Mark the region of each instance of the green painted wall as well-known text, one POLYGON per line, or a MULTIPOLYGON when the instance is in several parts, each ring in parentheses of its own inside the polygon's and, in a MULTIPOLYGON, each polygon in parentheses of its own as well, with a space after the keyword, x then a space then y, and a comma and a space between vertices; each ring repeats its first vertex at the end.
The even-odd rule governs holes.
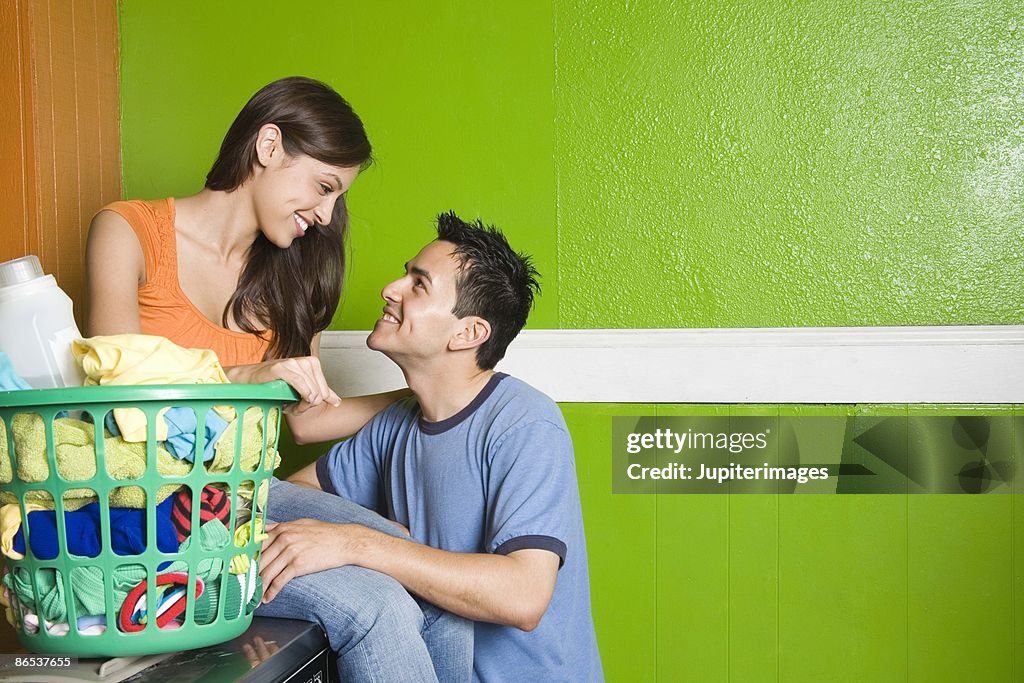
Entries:
POLYGON ((555 92, 561 323, 569 327, 720 327, 1004 323, 1024 321, 1019 295, 1024 279, 1024 89, 1024 5, 1000 0, 966 3, 809 1, 592 3, 571 0, 555 3, 555 92), (570 292, 601 303, 578 307, 570 292))
MULTIPOLYGON (((535 253, 545 288, 530 325, 537 328, 787 326, 1024 323, 1019 293, 1024 285, 1024 8, 997 0, 957 3, 725 2, 586 3, 572 0, 477 3, 468 1, 359 3, 121 0, 123 183, 129 198, 197 192, 230 120, 251 93, 275 77, 300 73, 328 80, 352 102, 367 124, 379 161, 351 190, 353 265, 336 329, 367 329, 379 311, 379 289, 431 234, 430 217, 449 208, 499 224, 519 247, 535 253)), ((846 407, 563 405, 575 441, 591 561, 596 625, 609 681, 896 681, 1024 681, 1024 506, 1018 496, 612 496, 611 491, 611 416, 633 414, 826 412, 846 407)), ((316 455, 312 447, 291 454, 288 468, 316 455)), ((910 409, 860 406, 862 412, 910 409)))
POLYGON ((430 217, 448 207, 495 222, 536 255, 546 286, 533 327, 689 327, 1024 323, 1019 293, 1024 287, 1024 5, 998 0, 953 5, 912 0, 897 3, 669 1, 638 3, 536 2, 402 2, 326 4, 319 2, 134 2, 121 8, 125 194, 150 197, 197 191, 229 122, 251 92, 275 77, 299 72, 327 80, 352 101, 367 123, 380 162, 352 190, 354 267, 337 328, 366 329, 376 316, 379 287, 430 233, 430 217))
POLYGON ((252 93, 275 78, 299 73, 328 81, 353 104, 368 128, 378 163, 357 182, 349 197, 353 221, 350 280, 335 326, 339 329, 369 329, 381 310, 380 290, 433 234, 432 218, 450 208, 466 216, 480 216, 506 229, 511 241, 534 254, 544 278, 544 295, 531 321, 534 327, 559 327, 555 210, 552 9, 542 3, 390 3, 256 2, 121 2, 123 184, 128 197, 153 197, 198 192, 230 121, 252 93))

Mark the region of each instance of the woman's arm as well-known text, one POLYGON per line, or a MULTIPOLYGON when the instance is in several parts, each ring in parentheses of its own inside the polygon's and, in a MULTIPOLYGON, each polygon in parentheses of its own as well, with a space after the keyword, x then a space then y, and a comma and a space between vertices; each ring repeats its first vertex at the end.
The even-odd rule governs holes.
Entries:
MULTIPOLYGON (((285 413, 289 428, 295 441, 300 444, 320 442, 345 438, 352 435, 365 425, 372 417, 395 401, 412 393, 408 388, 385 393, 347 398, 337 403, 323 401, 315 402, 303 400, 287 409, 285 413)), ((311 349, 317 362, 316 367, 322 377, 319 361, 320 334, 318 333, 311 342, 311 349)))
POLYGON ((296 443, 302 444, 336 440, 351 436, 364 426, 373 416, 396 401, 412 394, 408 388, 390 392, 342 399, 339 406, 323 403, 310 407, 303 407, 303 401, 284 410, 289 428, 296 443))
POLYGON ((102 211, 93 218, 90 228, 86 248, 86 265, 88 288, 88 309, 85 332, 87 336, 129 333, 138 333, 140 329, 138 305, 138 289, 145 281, 145 262, 141 246, 132 228, 123 217, 111 211, 102 211))
POLYGON ((280 379, 285 381, 300 395, 300 405, 317 406, 325 403, 339 405, 341 400, 328 385, 320 367, 319 359, 314 356, 269 360, 258 363, 224 368, 229 380, 233 383, 261 383, 280 379))

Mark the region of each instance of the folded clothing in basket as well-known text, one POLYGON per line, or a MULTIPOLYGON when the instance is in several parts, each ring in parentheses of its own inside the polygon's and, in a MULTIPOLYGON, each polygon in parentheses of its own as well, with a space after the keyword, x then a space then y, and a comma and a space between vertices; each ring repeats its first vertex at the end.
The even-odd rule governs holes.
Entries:
MULTIPOLYGON (((163 337, 138 334, 122 334, 79 339, 72 343, 72 354, 85 373, 85 386, 230 383, 214 351, 184 348, 163 337)), ((113 411, 121 436, 128 442, 144 442, 146 438, 146 417, 142 411, 132 408, 118 408, 113 411)), ((159 413, 155 431, 157 439, 162 442, 168 440, 168 426, 164 418, 167 408, 159 413)), ((234 409, 224 406, 213 409, 226 421, 234 418, 234 409)))
MULTIPOLYGON (((183 460, 194 461, 196 452, 196 438, 197 420, 195 411, 188 408, 171 408, 164 417, 168 430, 168 436, 165 447, 176 457, 183 460)), ((215 410, 211 409, 206 412, 204 423, 204 433, 202 461, 211 461, 215 454, 215 444, 229 425, 215 410)))
POLYGON ((74 341, 72 345, 72 354, 86 375, 85 386, 205 383, 230 383, 214 351, 206 349, 193 349, 182 347, 161 336, 138 334, 123 334, 91 337, 74 341))
POLYGON ((6 391, 31 389, 31 386, 20 377, 16 372, 8 356, 4 352, 0 351, 0 391, 6 391))
MULTIPOLYGON (((62 581, 57 581, 55 570, 51 568, 36 569, 36 579, 39 590, 37 600, 33 589, 29 570, 23 567, 16 567, 3 577, 3 582, 13 593, 18 602, 27 610, 38 614, 50 622, 67 622, 67 612, 62 581)), ((105 615, 103 570, 94 566, 75 567, 72 573, 72 594, 76 615, 105 615)), ((112 573, 112 603, 115 609, 119 609, 130 591, 148 576, 146 570, 142 565, 134 564, 116 567, 112 573)), ((187 565, 180 560, 160 565, 163 572, 187 572, 187 565)))
MULTIPOLYGON (((58 469, 63 478, 72 481, 91 478, 96 473, 95 442, 95 428, 91 423, 71 418, 57 418, 53 420, 54 446, 58 469)), ((48 463, 44 425, 41 417, 30 412, 15 415, 13 423, 18 475, 24 482, 43 482, 48 477, 48 463)), ((268 436, 277 433, 278 411, 271 411, 266 421, 260 408, 251 407, 244 413, 239 464, 243 470, 253 471, 257 469, 263 452, 264 430, 268 436)), ((104 437, 106 469, 114 479, 138 479, 146 472, 146 443, 128 443, 120 437, 104 437)), ((230 422, 214 446, 214 457, 206 466, 210 473, 228 472, 234 464, 239 419, 230 422)), ((157 471, 164 476, 183 476, 192 471, 192 463, 180 460, 158 445, 157 450, 157 471)), ((111 507, 144 507, 146 502, 142 487, 127 485, 114 490, 109 498, 111 507)), ((70 488, 63 493, 65 510, 76 510, 96 499, 95 492, 87 488, 70 488)), ((12 471, 4 425, 0 420, 0 481, 11 481, 12 471)), ((51 495, 42 491, 30 491, 25 495, 26 501, 48 509, 55 509, 51 495)), ((265 467, 268 471, 278 466, 281 457, 268 442, 265 467)), ((160 503, 180 487, 176 484, 166 484, 157 489, 156 502, 160 503)), ((0 503, 17 503, 17 498, 11 491, 0 492, 0 503)), ((246 481, 240 488, 239 494, 251 498, 252 484, 246 481)))
MULTIPOLYGON (((213 485, 206 485, 200 493, 200 526, 211 520, 216 519, 226 525, 229 521, 230 509, 230 498, 227 492, 213 485)), ((171 521, 179 541, 183 542, 189 535, 191 524, 192 500, 188 490, 183 490, 174 496, 171 511, 171 521)))
MULTIPOLYGON (((156 616, 158 626, 164 628, 170 625, 175 619, 183 614, 187 601, 185 592, 189 578, 187 572, 165 572, 156 576, 157 587, 165 587, 158 593, 156 616)), ((129 592, 118 613, 118 627, 125 632, 137 632, 143 630, 147 621, 146 591, 147 583, 144 579, 129 592)), ((195 597, 197 598, 204 592, 204 583, 201 577, 197 577, 195 584, 195 597)))
MULTIPOLYGON (((214 556, 199 560, 195 570, 196 580, 195 621, 208 624, 217 617, 222 589, 224 592, 223 615, 233 618, 252 612, 257 606, 262 594, 257 562, 252 560, 244 572, 224 574, 224 560, 214 556)), ((33 632, 38 628, 39 616, 43 618, 50 633, 67 633, 67 614, 62 582, 57 581, 54 568, 37 569, 38 600, 31 584, 29 571, 23 567, 16 567, 3 576, 3 583, 25 610, 23 621, 25 628, 33 632)), ((119 629, 127 631, 140 630, 146 622, 145 592, 147 573, 143 565, 125 565, 116 568, 112 575, 112 606, 117 614, 119 629)), ((156 575, 158 627, 171 629, 181 622, 186 602, 184 591, 177 588, 187 585, 188 566, 184 561, 162 562, 156 575)), ((80 632, 84 615, 96 615, 106 624, 103 573, 99 567, 83 566, 72 569, 72 594, 80 632)), ((213 519, 200 526, 199 543, 204 550, 213 551, 226 548, 233 537, 221 520, 213 519)), ((180 546, 181 553, 187 551, 191 543, 191 537, 180 546)), ((14 625, 14 614, 8 609, 7 619, 14 625)), ((94 626, 96 621, 87 621, 85 626, 94 626)), ((6 606, 10 602, 4 598, 0 603, 6 606)))
MULTIPOLYGON (((59 472, 64 479, 71 481, 91 478, 96 474, 95 431, 91 423, 71 418, 58 418, 53 421, 54 448, 59 472)), ((47 480, 49 471, 44 424, 40 416, 33 413, 23 413, 15 416, 12 422, 19 478, 29 483, 47 480)), ((127 443, 120 437, 104 438, 106 468, 113 479, 138 479, 146 472, 146 443, 127 443)), ((114 490, 109 498, 111 507, 145 507, 145 494, 139 486, 125 486, 114 490)), ((192 465, 176 458, 158 445, 157 450, 157 469, 162 475, 183 476, 191 471, 192 465)), ((95 491, 85 488, 70 488, 63 493, 65 509, 75 510, 96 499, 95 491)), ((0 421, 0 481, 10 481, 12 474, 4 427, 0 421)), ((49 509, 55 509, 51 494, 40 491, 31 491, 25 495, 27 503, 34 503, 49 509)), ((180 488, 176 483, 160 486, 156 496, 158 504, 180 488)), ((17 503, 17 497, 11 491, 0 492, 0 503, 17 503)))
MULTIPOLYGON (((100 506, 96 501, 72 512, 65 512, 65 529, 68 553, 85 557, 97 557, 101 550, 100 506)), ((112 550, 119 555, 130 555, 141 554, 147 547, 145 509, 121 508, 110 508, 110 530, 112 550)), ((46 510, 28 513, 28 522, 31 550, 38 559, 47 560, 57 558, 59 549, 55 510, 46 510)), ((156 507, 156 535, 157 547, 160 551, 169 553, 178 551, 179 543, 172 519, 172 507, 175 499, 170 497, 156 507)), ((14 538, 14 551, 21 553, 25 552, 23 531, 19 531, 14 538)))
MULTIPOLYGON (((161 412, 157 417, 164 421, 166 437, 164 444, 167 450, 177 458, 193 462, 195 457, 197 421, 195 411, 190 408, 174 407, 161 412)), ((214 410, 209 409, 204 420, 204 442, 203 461, 210 461, 214 456, 215 444, 229 424, 214 410)), ((114 436, 122 436, 113 411, 106 415, 105 428, 114 436)))

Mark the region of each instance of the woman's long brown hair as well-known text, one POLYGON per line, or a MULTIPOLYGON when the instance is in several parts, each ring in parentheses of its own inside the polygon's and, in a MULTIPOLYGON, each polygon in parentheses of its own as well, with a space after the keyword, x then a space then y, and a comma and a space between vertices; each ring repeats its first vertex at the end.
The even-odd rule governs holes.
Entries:
MULTIPOLYGON (((266 359, 310 355, 312 337, 329 325, 340 299, 345 263, 345 242, 349 220, 344 195, 337 200, 329 224, 311 226, 302 239, 296 240, 287 248, 278 248, 260 233, 250 248, 236 288, 223 313, 223 323, 226 328, 229 312, 241 330, 270 338, 266 359)), ((372 161, 372 150, 362 123, 349 104, 325 83, 302 77, 288 77, 269 84, 256 93, 243 108, 227 132, 217 159, 206 178, 206 188, 230 192, 252 177, 257 161, 255 140, 262 125, 273 123, 281 130, 284 151, 291 156, 305 155, 332 166, 366 168, 372 161)))

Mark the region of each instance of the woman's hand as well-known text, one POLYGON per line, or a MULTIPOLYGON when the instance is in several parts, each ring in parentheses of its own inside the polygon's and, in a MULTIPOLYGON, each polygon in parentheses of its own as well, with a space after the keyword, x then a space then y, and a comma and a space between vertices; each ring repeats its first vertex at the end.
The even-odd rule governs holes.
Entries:
POLYGON ((299 395, 301 400, 292 412, 300 414, 311 407, 326 403, 336 406, 340 405, 341 399, 329 386, 323 374, 319 359, 312 356, 265 361, 257 364, 237 366, 225 370, 232 383, 261 383, 281 379, 288 383, 299 395))

